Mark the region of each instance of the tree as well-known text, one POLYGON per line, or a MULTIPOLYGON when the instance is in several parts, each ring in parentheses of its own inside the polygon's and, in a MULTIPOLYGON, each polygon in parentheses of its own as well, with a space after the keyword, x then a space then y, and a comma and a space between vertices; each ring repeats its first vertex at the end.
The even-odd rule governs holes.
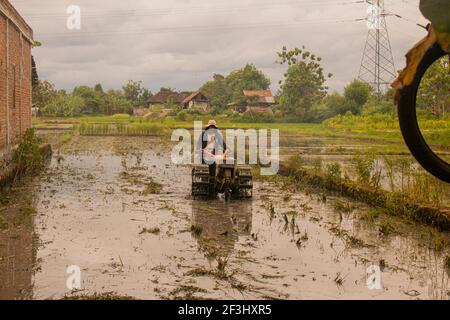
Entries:
POLYGON ((368 84, 359 80, 353 80, 350 84, 345 87, 344 94, 346 101, 347 106, 346 107, 347 111, 351 111, 355 115, 360 115, 364 106, 367 102, 370 96, 370 88, 368 84))
MULTIPOLYGON (((286 47, 283 47, 282 51, 277 53, 280 59, 277 63, 282 64, 288 64, 288 68, 285 74, 284 82, 280 80, 280 103, 284 114, 295 118, 300 121, 304 121, 308 112, 312 106, 319 103, 326 96, 327 88, 325 85, 326 80, 323 69, 320 64, 321 58, 303 49, 296 48, 292 50, 288 51, 286 47)), ((329 78, 333 75, 329 72, 328 76, 329 78)))
POLYGON ((83 108, 85 104, 84 100, 79 96, 72 94, 59 93, 46 103, 46 104, 41 110, 42 114, 49 116, 64 117, 78 116, 81 115, 83 108))
POLYGON ((85 103, 82 113, 87 114, 96 114, 100 113, 101 106, 103 103, 103 93, 92 88, 88 86, 76 86, 73 91, 72 94, 79 97, 83 99, 85 103))
POLYGON ((47 105, 50 101, 56 97, 58 93, 54 85, 51 83, 47 81, 43 81, 39 80, 36 86, 33 87, 32 96, 33 104, 40 109, 41 109, 47 105))
POLYGON ((336 92, 326 96, 324 100, 324 103, 326 107, 329 112, 330 117, 340 114, 345 114, 348 110, 348 105, 346 100, 343 96, 336 92))
POLYGON ((246 102, 246 98, 243 94, 243 90, 267 90, 270 85, 270 80, 259 70, 252 64, 247 64, 244 68, 231 72, 225 79, 226 85, 228 89, 230 94, 230 98, 232 102, 241 103, 246 102))
POLYGON ((98 92, 102 93, 103 95, 104 91, 102 86, 99 82, 99 84, 96 84, 94 88, 95 91, 98 92))
POLYGON ((134 107, 143 106, 147 104, 149 98, 150 98, 151 94, 149 90, 143 87, 143 85, 142 81, 137 81, 129 80, 129 81, 124 87, 123 85, 123 90, 125 98, 129 100, 133 106, 134 107))
POLYGON ((443 116, 450 111, 450 85, 449 60, 447 56, 435 62, 427 71, 422 79, 417 97, 418 97, 418 107, 422 109, 427 109, 436 115, 443 116))
POLYGON ((104 97, 104 102, 101 110, 102 114, 112 115, 119 113, 131 113, 133 106, 131 101, 125 97, 122 91, 118 90, 109 90, 104 97))
POLYGON ((205 83, 199 90, 210 100, 212 106, 222 108, 226 106, 231 100, 231 95, 227 86, 225 79, 225 77, 219 74, 214 74, 213 79, 205 83))

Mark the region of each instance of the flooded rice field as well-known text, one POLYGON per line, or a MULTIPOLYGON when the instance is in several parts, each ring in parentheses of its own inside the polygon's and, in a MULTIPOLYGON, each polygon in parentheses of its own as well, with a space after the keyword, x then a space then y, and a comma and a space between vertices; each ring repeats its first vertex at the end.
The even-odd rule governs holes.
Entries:
POLYGON ((79 266, 81 273, 81 290, 76 294, 87 294, 111 292, 140 299, 172 299, 181 298, 216 299, 450 299, 449 273, 445 261, 450 254, 450 235, 422 225, 418 225, 382 214, 367 206, 344 198, 293 190, 279 179, 254 181, 254 195, 252 200, 234 200, 227 203, 222 197, 212 200, 193 199, 190 195, 191 167, 172 165, 170 157, 171 146, 155 138, 93 137, 76 137, 55 152, 46 172, 34 180, 24 182, 9 193, 9 204, 0 207, 0 299, 59 299, 71 294, 67 284, 69 266, 79 266), (368 273, 375 270, 375 277, 368 273))

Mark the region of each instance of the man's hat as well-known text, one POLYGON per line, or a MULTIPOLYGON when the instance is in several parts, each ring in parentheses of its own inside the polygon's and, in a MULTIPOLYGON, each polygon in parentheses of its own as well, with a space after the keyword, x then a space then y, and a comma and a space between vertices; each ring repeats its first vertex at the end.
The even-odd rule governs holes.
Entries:
POLYGON ((211 120, 208 121, 208 123, 207 127, 211 127, 212 126, 217 127, 217 125, 216 121, 211 119, 211 120))

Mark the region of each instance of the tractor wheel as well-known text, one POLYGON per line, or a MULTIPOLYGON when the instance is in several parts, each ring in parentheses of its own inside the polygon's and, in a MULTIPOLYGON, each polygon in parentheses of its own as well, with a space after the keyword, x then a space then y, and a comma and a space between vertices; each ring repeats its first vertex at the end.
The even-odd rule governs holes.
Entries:
POLYGON ((446 182, 450 183, 450 164, 445 161, 433 152, 426 142, 422 134, 417 120, 416 105, 417 94, 422 78, 429 67, 437 60, 448 54, 442 50, 438 44, 436 44, 428 50, 419 65, 414 79, 412 84, 403 88, 400 97, 398 108, 398 112, 401 131, 405 141, 409 149, 415 158, 422 166, 426 170, 436 177, 446 182))
POLYGON ((209 171, 207 166, 197 166, 192 169, 192 196, 196 197, 199 196, 209 196, 211 188, 210 183, 209 171))

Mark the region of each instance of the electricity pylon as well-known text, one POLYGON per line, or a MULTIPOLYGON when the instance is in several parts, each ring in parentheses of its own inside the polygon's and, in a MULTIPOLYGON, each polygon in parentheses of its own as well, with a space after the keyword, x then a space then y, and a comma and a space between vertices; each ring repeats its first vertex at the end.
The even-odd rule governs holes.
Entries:
POLYGON ((358 78, 371 86, 378 97, 387 89, 390 84, 396 77, 394 62, 385 16, 389 15, 385 12, 384 0, 366 0, 370 5, 368 12, 367 25, 369 29, 366 42, 361 64, 358 78))

